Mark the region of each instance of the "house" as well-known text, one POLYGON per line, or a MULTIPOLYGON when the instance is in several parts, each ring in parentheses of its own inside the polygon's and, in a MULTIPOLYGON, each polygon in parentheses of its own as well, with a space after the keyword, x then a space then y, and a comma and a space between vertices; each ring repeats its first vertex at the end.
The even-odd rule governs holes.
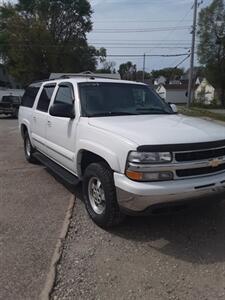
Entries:
POLYGON ((201 103, 206 104, 210 104, 215 98, 215 88, 208 82, 206 78, 204 78, 200 83, 200 79, 197 83, 199 83, 196 89, 195 90, 195 101, 201 103))
POLYGON ((167 80, 167 78, 163 76, 160 76, 154 80, 154 85, 166 84, 167 80))
POLYGON ((160 96, 168 102, 178 104, 186 104, 188 99, 187 94, 188 89, 188 85, 184 84, 161 84, 157 87, 156 91, 160 96))

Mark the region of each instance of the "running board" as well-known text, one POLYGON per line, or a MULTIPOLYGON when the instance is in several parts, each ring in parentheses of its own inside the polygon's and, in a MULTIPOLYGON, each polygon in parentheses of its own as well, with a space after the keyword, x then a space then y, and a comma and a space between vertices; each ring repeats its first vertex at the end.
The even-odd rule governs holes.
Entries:
POLYGON ((41 153, 39 152, 35 152, 33 155, 35 158, 52 171, 58 176, 65 181, 70 185, 77 185, 80 181, 77 177, 59 165, 41 153))

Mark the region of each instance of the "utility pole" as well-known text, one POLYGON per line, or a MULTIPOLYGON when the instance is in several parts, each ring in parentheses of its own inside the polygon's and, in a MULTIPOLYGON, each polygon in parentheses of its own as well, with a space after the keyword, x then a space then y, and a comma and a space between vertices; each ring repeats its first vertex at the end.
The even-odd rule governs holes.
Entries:
POLYGON ((143 59, 143 76, 142 77, 144 83, 145 77, 145 65, 146 59, 146 55, 144 52, 143 59))
POLYGON ((193 20, 192 37, 192 46, 191 50, 190 67, 189 76, 188 93, 188 101, 187 105, 189 108, 191 104, 193 99, 193 75, 194 67, 195 49, 196 29, 197 21, 197 14, 198 4, 198 0, 194 0, 194 13, 193 20))

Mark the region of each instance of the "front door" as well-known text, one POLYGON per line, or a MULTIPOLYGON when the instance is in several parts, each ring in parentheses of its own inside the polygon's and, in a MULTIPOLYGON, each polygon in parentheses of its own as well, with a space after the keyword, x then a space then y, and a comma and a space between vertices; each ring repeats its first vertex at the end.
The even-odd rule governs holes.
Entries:
MULTIPOLYGON (((72 118, 57 117, 48 115, 47 122, 47 129, 46 129, 48 145, 48 154, 53 160, 61 165, 70 171, 74 173, 75 169, 75 161, 74 163, 75 155, 75 149, 77 118, 71 119, 72 118)), ((72 83, 60 83, 59 86, 52 104, 65 103, 74 105, 75 110, 75 104, 74 89, 72 83)))
POLYGON ((32 131, 31 133, 33 142, 36 149, 45 154, 47 154, 46 139, 46 133, 47 119, 49 106, 53 92, 55 88, 55 84, 48 84, 43 86, 41 93, 35 108, 34 109, 32 119, 33 117, 32 124, 32 131))

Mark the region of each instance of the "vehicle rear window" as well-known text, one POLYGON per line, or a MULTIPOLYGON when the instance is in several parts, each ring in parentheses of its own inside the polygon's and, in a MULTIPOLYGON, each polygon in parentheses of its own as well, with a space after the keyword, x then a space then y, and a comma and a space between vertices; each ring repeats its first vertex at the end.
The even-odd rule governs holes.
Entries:
POLYGON ((47 112, 49 107, 50 102, 53 92, 55 88, 55 85, 47 85, 49 86, 44 86, 44 87, 41 93, 37 106, 37 110, 44 111, 42 112, 47 112))
POLYGON ((40 88, 40 86, 36 85, 38 86, 29 86, 26 90, 22 98, 21 105, 22 106, 23 106, 27 107, 32 108, 35 101, 35 99, 40 88))

